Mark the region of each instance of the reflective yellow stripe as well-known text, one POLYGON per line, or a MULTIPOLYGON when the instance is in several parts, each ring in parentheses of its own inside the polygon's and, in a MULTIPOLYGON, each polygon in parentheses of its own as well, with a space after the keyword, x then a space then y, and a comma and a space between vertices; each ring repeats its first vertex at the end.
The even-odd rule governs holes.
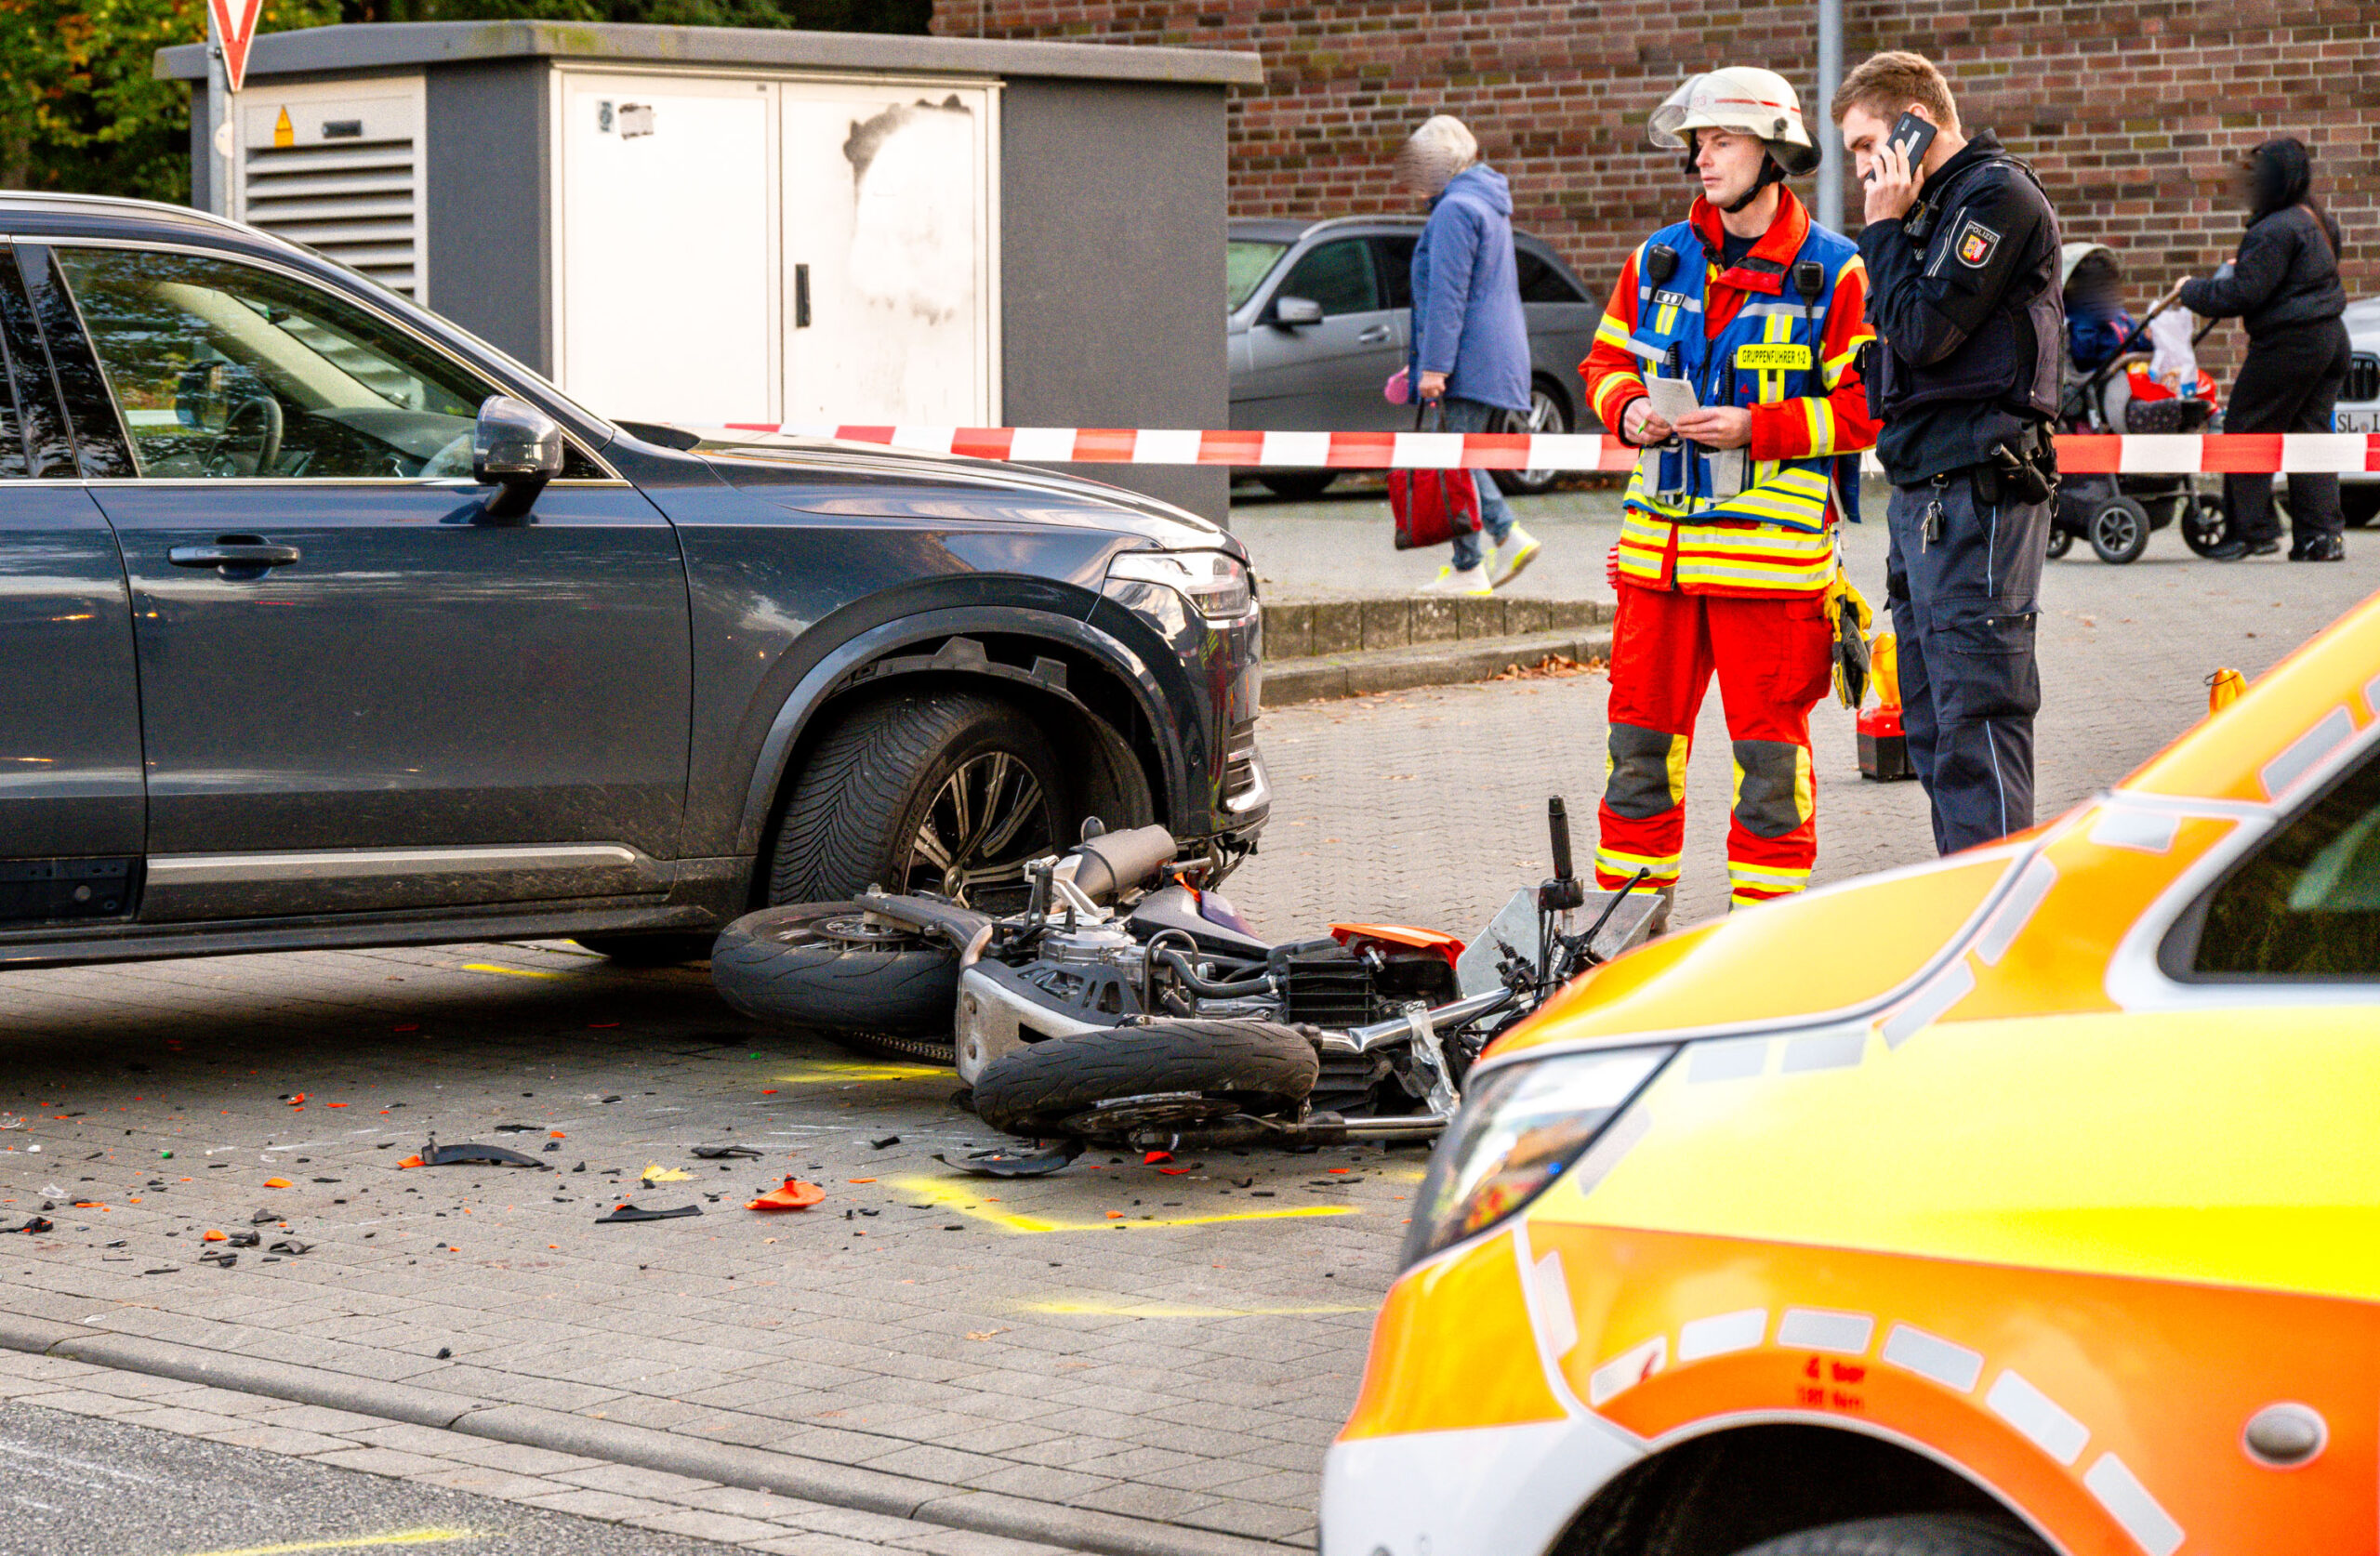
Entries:
POLYGON ((1601 318, 1595 336, 1599 342, 1614 345, 1625 349, 1633 342, 1633 334, 1627 325, 1616 316, 1607 312, 1601 318))
POLYGON ((1731 884, 1738 886, 1755 886, 1782 890, 1794 890, 1804 889, 1811 873, 1808 868, 1794 869, 1787 867, 1757 865, 1743 864, 1731 860, 1727 865, 1731 884))
POLYGON ((1800 402, 1804 414, 1805 435, 1809 452, 1814 454, 1827 451, 1831 447, 1827 436, 1827 424, 1821 413, 1827 402, 1812 397, 1804 397, 1800 402))

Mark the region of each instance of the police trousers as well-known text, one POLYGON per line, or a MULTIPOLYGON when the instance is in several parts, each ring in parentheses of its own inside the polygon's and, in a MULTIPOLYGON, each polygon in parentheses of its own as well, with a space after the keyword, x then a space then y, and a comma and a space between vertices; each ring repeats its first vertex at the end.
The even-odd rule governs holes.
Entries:
POLYGON ((1897 638, 1904 730, 1913 767, 1930 800, 1935 841, 1943 854, 1997 839, 2032 825, 2034 791, 2034 718, 2041 702, 2035 650, 2039 585, 2053 504, 1983 503, 1964 473, 1939 481, 1896 487, 1886 510, 1890 542, 1886 595, 1897 638))

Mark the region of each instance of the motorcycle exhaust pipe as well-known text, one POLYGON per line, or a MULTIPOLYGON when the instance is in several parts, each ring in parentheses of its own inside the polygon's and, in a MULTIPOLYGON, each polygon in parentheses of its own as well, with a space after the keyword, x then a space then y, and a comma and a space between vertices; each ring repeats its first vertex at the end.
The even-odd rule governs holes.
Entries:
POLYGON ((1071 879, 1076 888, 1094 902, 1107 902, 1126 890, 1144 885, 1156 877, 1165 864, 1176 857, 1177 844, 1170 833, 1159 824, 1105 833, 1076 845, 1060 863, 1073 862, 1071 879))

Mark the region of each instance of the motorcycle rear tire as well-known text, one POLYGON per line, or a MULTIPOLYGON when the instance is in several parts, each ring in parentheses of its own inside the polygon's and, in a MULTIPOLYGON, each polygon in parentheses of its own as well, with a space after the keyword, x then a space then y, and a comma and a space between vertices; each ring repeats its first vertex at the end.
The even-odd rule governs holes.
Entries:
MULTIPOLYGON (((735 1009, 764 1022, 812 1030, 847 1046, 883 1049, 885 1038, 935 1037, 946 1048, 954 1028, 959 955, 936 938, 861 928, 863 910, 854 903, 786 904, 746 916, 722 930, 711 953, 712 981, 721 996, 735 1009)), ((906 1054, 915 1045, 903 1042, 895 1047, 906 1054)))
MULTIPOLYGON (((992 1062, 974 1083, 973 1102, 978 1116, 994 1127, 1029 1139, 1079 1138, 1090 1132, 1085 1118, 1102 1106, 1149 1097, 1157 1113, 1169 1105, 1156 1099, 1177 1098, 1185 1123, 1235 1111, 1263 1115, 1290 1111, 1313 1090, 1319 1074, 1319 1058, 1310 1040, 1288 1026, 1252 1020, 1182 1020, 1098 1030, 1043 1041, 992 1062)), ((1136 1112, 1137 1123, 1153 1121, 1136 1112)))

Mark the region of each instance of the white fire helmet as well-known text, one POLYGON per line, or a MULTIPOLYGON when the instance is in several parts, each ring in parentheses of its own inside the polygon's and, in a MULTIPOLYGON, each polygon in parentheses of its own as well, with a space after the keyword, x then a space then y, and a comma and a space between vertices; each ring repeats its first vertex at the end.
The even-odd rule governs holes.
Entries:
POLYGON ((1692 152, 1691 131, 1712 127, 1760 138, 1788 175, 1802 175, 1817 168, 1821 152, 1805 129, 1796 93, 1783 76, 1763 68, 1736 66, 1689 77, 1653 112, 1648 122, 1648 137, 1657 148, 1692 152))

